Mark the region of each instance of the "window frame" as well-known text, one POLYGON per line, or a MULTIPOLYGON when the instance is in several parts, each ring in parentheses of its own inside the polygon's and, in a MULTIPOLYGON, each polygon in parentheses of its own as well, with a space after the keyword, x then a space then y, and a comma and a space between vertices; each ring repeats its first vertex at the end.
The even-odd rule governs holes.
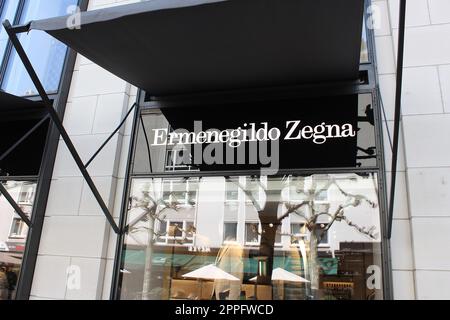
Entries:
POLYGON ((239 187, 235 184, 238 183, 239 183, 239 177, 230 177, 230 181, 227 181, 225 184, 225 203, 228 204, 234 204, 239 202, 239 197, 240 199, 239 192, 239 187), (234 197, 229 197, 230 192, 232 194, 236 193, 238 195, 237 196, 235 200, 234 197), (229 190, 230 186, 234 186, 236 188, 231 190, 229 190))
MULTIPOLYGON (((2 57, 1 56, 0 65, 0 89, 3 85, 5 76, 8 65, 9 60, 13 51, 13 46, 10 40, 8 39, 6 47, 2 57)), ((13 21, 11 21, 11 25, 16 25, 20 23, 20 19, 22 15, 26 0, 17 0, 19 1, 13 21)), ((7 0, 0 0, 0 15, 1 15, 5 6, 7 0)), ((3 26, 0 27, 3 28, 3 26)))
POLYGON ((20 239, 26 239, 28 232, 28 228, 25 222, 19 216, 15 214, 12 220, 9 234, 8 238, 11 239, 17 240, 20 239), (17 225, 16 222, 18 223, 20 229, 20 233, 13 233, 13 228, 17 225))
MULTIPOLYGON (((29 181, 23 181, 23 183, 20 187, 18 198, 16 202, 22 209, 25 214, 31 219, 34 202, 36 195, 36 191, 37 181, 33 182, 29 181), (22 198, 24 195, 24 189, 26 189, 26 198, 31 198, 31 200, 27 200, 22 198), (23 207, 31 207, 31 210, 23 210, 23 207), (31 192, 27 189, 32 188, 31 192), (34 186, 30 184, 30 182, 34 184, 34 186)), ((27 225, 17 213, 15 213, 13 218, 11 222, 10 230, 8 238, 16 240, 21 239, 25 239, 26 242, 29 229, 27 225), (17 220, 19 222, 21 233, 13 233, 13 229, 17 220)))
POLYGON ((223 242, 224 244, 233 243, 237 241, 238 237, 238 222, 225 221, 223 224, 223 242), (234 240, 225 240, 227 239, 226 236, 227 236, 225 231, 226 229, 226 225, 234 225, 236 230, 234 236, 234 240))
MULTIPOLYGON (((9 64, 11 60, 12 55, 14 51, 13 46, 10 40, 8 39, 3 56, 0 56, 0 88, 3 88, 4 83, 6 79, 6 75, 9 64)), ((59 78, 59 82, 58 86, 55 91, 48 91, 47 93, 50 99, 52 100, 57 98, 62 88, 63 79, 65 67, 69 53, 70 49, 66 45, 66 50, 63 65, 61 69, 61 74, 59 78)), ((20 24, 21 19, 24 13, 24 9, 28 0, 18 0, 19 2, 14 18, 11 22, 12 26, 20 24)), ((36 94, 26 95, 20 95, 32 100, 40 100, 40 97, 37 92, 36 94)), ((76 0, 77 4, 76 5, 82 8, 87 6, 88 0, 76 0)), ((3 10, 7 0, 0 0, 0 15, 3 10)))
MULTIPOLYGON (((295 241, 299 241, 301 239, 308 241, 310 241, 311 237, 311 232, 301 233, 293 233, 292 228, 293 225, 301 225, 300 230, 305 227, 305 223, 297 222, 291 222, 290 225, 291 230, 290 235, 291 235, 290 246, 293 247, 300 247, 300 243, 296 243, 292 242, 296 240, 292 239, 293 238, 298 239, 295 241)), ((326 237, 326 241, 322 242, 321 240, 318 244, 318 248, 329 248, 330 246, 329 231, 331 230, 327 230, 325 231, 326 237)), ((316 225, 322 224, 327 225, 327 223, 316 223, 316 225)))
POLYGON ((305 227, 305 223, 295 222, 290 222, 289 227, 290 225, 290 235, 291 233, 290 246, 293 247, 299 247, 300 245, 299 243, 295 243, 292 241, 300 241, 300 239, 308 240, 308 234, 306 233, 294 233, 292 228, 294 225, 298 225, 300 226, 299 230, 300 230, 305 227), (295 238, 297 240, 295 240, 291 238, 295 238))
POLYGON ((245 220, 244 233, 244 242, 245 246, 252 247, 259 246, 261 241, 261 230, 262 232, 261 223, 258 221, 245 220), (257 240, 256 242, 250 241, 248 241, 247 236, 247 226, 249 225, 257 225, 257 240))
POLYGON ((197 202, 197 198, 198 194, 197 190, 192 191, 192 184, 198 183, 198 181, 193 182, 188 179, 185 181, 181 181, 181 179, 166 179, 162 181, 162 200, 171 202, 172 193, 178 192, 182 192, 185 198, 181 199, 176 198, 176 199, 181 207, 190 207, 189 201, 192 199, 196 199, 193 201, 197 202), (183 191, 174 191, 174 185, 178 184, 182 182, 185 187, 183 191), (166 200, 166 195, 169 191, 169 200, 166 200), (165 186, 169 185, 169 190, 165 190, 165 186), (195 193, 195 196, 193 197, 190 196, 190 193, 195 193))
MULTIPOLYGON (((188 236, 187 227, 188 223, 192 223, 195 228, 195 221, 187 220, 181 220, 179 219, 175 220, 169 219, 165 219, 166 227, 165 235, 157 236, 155 240, 155 244, 159 245, 168 246, 193 246, 195 241, 195 233, 190 237, 188 236), (182 223, 182 227, 181 236, 172 236, 169 234, 170 232, 171 223, 182 223), (182 243, 178 243, 175 241, 181 241, 188 240, 191 242, 182 243), (170 243, 171 239, 175 243, 170 243), (158 241, 162 239, 165 241, 158 241)), ((160 231, 161 221, 158 221, 157 227, 159 233, 160 231)))

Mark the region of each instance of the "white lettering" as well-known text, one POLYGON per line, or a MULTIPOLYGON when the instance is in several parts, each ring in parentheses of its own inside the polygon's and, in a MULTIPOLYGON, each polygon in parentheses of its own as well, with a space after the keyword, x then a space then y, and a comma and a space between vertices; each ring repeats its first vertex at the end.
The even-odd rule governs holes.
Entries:
MULTIPOLYGON (((154 135, 152 146, 173 145, 177 144, 184 145, 192 144, 195 145, 223 143, 232 148, 237 148, 241 146, 243 142, 260 142, 279 141, 282 134, 280 128, 269 128, 269 122, 261 122, 258 130, 255 123, 245 124, 241 128, 224 130, 210 129, 203 131, 197 121, 195 132, 190 132, 183 129, 178 129, 174 132, 168 133, 168 129, 153 129, 154 135)), ((312 140, 313 143, 320 145, 326 143, 327 139, 356 137, 356 132, 352 124, 348 123, 341 125, 323 123, 314 126, 308 125, 301 127, 299 119, 294 121, 286 121, 286 126, 287 132, 283 140, 312 140)))
POLYGON ((345 138, 346 137, 354 137, 356 136, 356 132, 353 129, 353 128, 351 124, 344 124, 342 127, 342 133, 341 137, 345 138))
POLYGON ((264 125, 263 126, 263 128, 260 128, 256 133, 256 137, 258 141, 268 141, 268 124, 269 123, 265 122, 260 124, 264 125))
POLYGON ((289 125, 293 124, 291 128, 285 137, 285 140, 296 140, 300 139, 301 135, 299 132, 299 135, 296 137, 292 137, 293 134, 295 130, 296 130, 300 123, 300 121, 296 120, 298 121, 287 121, 286 126, 286 128, 289 128, 289 125))
POLYGON ((312 127, 310 126, 305 126, 302 131, 302 137, 305 139, 310 139, 314 136, 314 132, 312 127))
POLYGON ((153 129, 154 133, 154 140, 153 145, 155 146, 159 146, 166 145, 167 143, 166 138, 167 140, 167 136, 164 140, 164 133, 167 135, 168 130, 166 129, 153 129), (161 140, 161 143, 158 143, 158 140, 161 140))

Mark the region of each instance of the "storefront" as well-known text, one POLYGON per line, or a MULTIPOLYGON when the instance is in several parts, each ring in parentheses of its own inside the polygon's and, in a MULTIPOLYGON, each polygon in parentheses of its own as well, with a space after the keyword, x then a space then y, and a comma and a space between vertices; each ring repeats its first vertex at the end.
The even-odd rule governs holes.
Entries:
MULTIPOLYGON (((375 300, 392 298, 390 251, 387 234, 389 225, 381 106, 378 83, 373 30, 367 26, 369 1, 353 0, 345 6, 322 1, 288 1, 282 5, 274 1, 192 1, 181 4, 175 1, 164 4, 152 1, 82 13, 79 27, 67 28, 67 17, 34 21, 29 25, 15 28, 45 31, 113 74, 138 88, 137 96, 126 116, 95 153, 81 159, 67 134, 58 129, 87 185, 81 186, 80 200, 89 189, 94 196, 85 201, 97 201, 114 237, 102 236, 113 256, 108 274, 110 299, 138 300, 375 300), (90 176, 92 163, 128 119, 131 129, 126 151, 114 155, 125 168, 123 185, 109 201, 103 199, 90 176), (118 35, 114 42, 108 41, 110 32, 118 35)), ((96 252, 84 255, 80 248, 67 253, 71 260, 93 259, 108 260, 96 252)), ((40 248, 43 257, 64 256, 65 252, 47 244, 40 248)), ((79 214, 82 202, 73 216, 90 216, 79 214)), ((68 210, 49 223, 61 220, 68 210)), ((58 120, 50 113, 51 121, 58 120)))
POLYGON ((243 102, 225 103, 215 100, 205 102, 143 108, 138 122, 133 153, 131 157, 127 207, 124 218, 126 232, 122 249, 117 295, 123 299, 384 299, 385 248, 383 238, 385 215, 384 173, 381 169, 382 157, 377 104, 371 91, 350 94, 313 97, 291 95, 288 99, 261 97, 243 102), (211 264, 222 271, 207 270, 211 264))

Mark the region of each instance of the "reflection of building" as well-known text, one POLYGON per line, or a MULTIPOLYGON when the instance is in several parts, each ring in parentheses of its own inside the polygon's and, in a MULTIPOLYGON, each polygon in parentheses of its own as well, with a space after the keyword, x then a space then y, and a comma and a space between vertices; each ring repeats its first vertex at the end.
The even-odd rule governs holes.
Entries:
MULTIPOLYGON (((250 280, 258 273, 258 262, 256 257, 260 254, 263 229, 260 216, 253 201, 258 201, 263 205, 266 200, 267 177, 258 182, 248 177, 222 178, 203 177, 199 179, 160 179, 135 181, 133 196, 137 203, 130 212, 130 222, 143 215, 140 196, 156 198, 161 195, 164 205, 160 206, 153 219, 146 218, 134 223, 126 242, 130 259, 126 258, 124 267, 131 274, 124 274, 123 287, 129 287, 126 299, 140 293, 144 266, 151 255, 152 267, 150 284, 152 289, 144 294, 153 299, 170 297, 175 293, 178 298, 196 294, 195 281, 183 279, 182 274, 193 271, 207 262, 213 263, 224 248, 237 245, 242 248, 240 256, 242 262, 241 279, 246 297, 252 297, 249 288, 253 286, 250 280), (148 246, 152 247, 151 254, 148 246)), ((320 296, 327 299, 364 299, 379 296, 381 278, 377 278, 373 287, 368 288, 365 283, 370 276, 369 268, 380 263, 380 239, 375 235, 380 226, 377 206, 370 206, 370 201, 376 202, 377 196, 374 189, 374 179, 370 176, 365 178, 354 175, 334 176, 319 175, 302 179, 300 184, 295 177, 288 180, 279 192, 277 217, 281 216, 272 245, 274 252, 270 259, 273 263, 268 272, 278 267, 310 280, 313 273, 311 259, 316 259, 320 276, 320 296), (286 204, 297 204, 302 202, 310 189, 316 187, 318 191, 311 207, 317 210, 314 227, 308 226, 314 215, 306 209, 285 216, 286 204), (350 207, 345 212, 345 219, 353 221, 354 228, 345 221, 334 221, 332 214, 338 206, 348 202, 348 194, 355 194, 369 201, 350 207), (352 290, 346 296, 333 287, 351 286, 352 290), (311 243, 318 239, 318 258, 312 256, 310 250, 315 250, 311 243), (360 231, 357 227, 374 230, 372 238, 360 231), (336 179, 336 183, 322 190, 331 179, 336 179), (340 190, 346 190, 346 195, 340 190)), ((282 286, 285 299, 299 299, 307 297, 307 285, 288 284, 282 286)), ((269 283, 261 283, 261 293, 272 296, 269 283)), ((207 289, 202 295, 209 294, 207 289)))
MULTIPOLYGON (((26 240, 28 232, 28 226, 12 208, 2 195, 0 195, 0 300, 11 298, 15 296, 17 282, 19 275, 23 254, 25 250, 26 240)), ((30 217, 34 200, 36 184, 27 182, 8 181, 8 182, 1 182, 15 200, 24 213, 30 217)))

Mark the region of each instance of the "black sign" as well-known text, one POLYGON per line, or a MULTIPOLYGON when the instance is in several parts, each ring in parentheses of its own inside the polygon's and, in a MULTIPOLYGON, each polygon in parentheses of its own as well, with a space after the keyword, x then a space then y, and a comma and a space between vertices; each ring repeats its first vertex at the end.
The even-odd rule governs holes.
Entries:
MULTIPOLYGON (((157 121, 147 118, 155 115, 146 116, 146 130, 140 132, 140 136, 146 135, 146 139, 137 140, 148 142, 150 153, 157 154, 165 153, 165 169, 161 170, 156 157, 151 157, 153 171, 184 170, 212 171, 233 170, 254 170, 263 168, 280 169, 351 167, 362 165, 375 156, 375 148, 373 124, 373 113, 370 104, 361 103, 358 95, 343 96, 314 99, 288 100, 273 102, 225 104, 198 106, 171 107, 161 110, 166 121, 157 121)), ((147 149, 138 145, 138 159, 145 159, 142 154, 147 149)))

